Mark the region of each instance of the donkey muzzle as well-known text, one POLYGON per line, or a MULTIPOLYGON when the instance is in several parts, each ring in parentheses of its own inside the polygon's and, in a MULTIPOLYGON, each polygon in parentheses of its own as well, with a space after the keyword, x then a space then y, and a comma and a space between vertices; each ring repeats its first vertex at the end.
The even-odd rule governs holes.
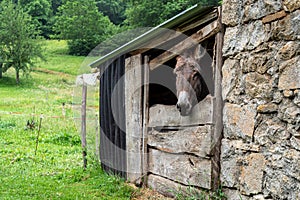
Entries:
POLYGON ((187 92, 185 91, 181 91, 178 96, 178 103, 177 101, 176 107, 182 116, 186 116, 190 114, 192 109, 192 105, 190 101, 189 100, 189 96, 187 92))

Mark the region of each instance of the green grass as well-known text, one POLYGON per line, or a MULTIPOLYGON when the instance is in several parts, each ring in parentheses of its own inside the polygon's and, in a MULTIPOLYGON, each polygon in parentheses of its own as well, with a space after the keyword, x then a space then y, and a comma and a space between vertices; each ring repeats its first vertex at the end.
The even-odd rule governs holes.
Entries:
MULTIPOLYGON (((80 93, 74 86, 75 76, 84 58, 66 55, 67 50, 66 41, 45 41, 47 61, 39 63, 38 67, 49 71, 34 70, 29 78, 21 77, 21 85, 15 85, 14 70, 9 70, 0 81, 0 187, 0 199, 10 199, 14 200, 23 199, 118 199, 129 199, 134 191, 120 178, 108 175, 101 170, 98 162, 93 157, 93 148, 89 148, 88 169, 82 170, 82 155, 78 125, 73 118, 76 114, 76 109, 72 109, 73 103, 76 98, 75 92, 80 93), (43 116, 37 151, 35 156, 36 141, 41 114, 43 116), (33 130, 26 128, 27 120, 35 120, 35 126, 33 130), (63 116, 63 108, 66 114, 63 116)), ((93 135, 94 127, 90 126, 88 142, 89 147, 93 146, 93 135)), ((89 106, 97 106, 97 97, 92 96, 97 94, 97 90, 90 98, 89 106)), ((92 117, 88 123, 93 124, 98 120, 92 117)), ((90 116, 98 112, 90 107, 90 116)))
POLYGON ((78 75, 81 65, 85 58, 86 57, 80 56, 75 56, 67 55, 68 50, 67 49, 67 42, 64 40, 48 40, 44 42, 45 44, 45 51, 46 61, 40 63, 40 67, 46 69, 52 70, 57 72, 61 72, 73 75, 78 75))

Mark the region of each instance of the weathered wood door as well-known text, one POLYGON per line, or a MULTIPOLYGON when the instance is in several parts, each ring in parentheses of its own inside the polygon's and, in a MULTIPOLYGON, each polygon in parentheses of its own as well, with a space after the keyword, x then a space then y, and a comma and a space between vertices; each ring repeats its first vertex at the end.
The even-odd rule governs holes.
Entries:
POLYGON ((125 112, 124 85, 125 83, 123 78, 122 78, 125 72, 125 56, 121 56, 109 65, 104 71, 100 79, 100 147, 100 159, 102 167, 104 170, 110 173, 117 174, 125 178, 126 178, 126 144, 125 121, 125 112))

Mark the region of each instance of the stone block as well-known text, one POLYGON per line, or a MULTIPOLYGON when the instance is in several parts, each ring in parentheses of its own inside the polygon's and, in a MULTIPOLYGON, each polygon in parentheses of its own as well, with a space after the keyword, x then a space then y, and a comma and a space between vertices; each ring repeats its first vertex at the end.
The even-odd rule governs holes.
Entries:
POLYGON ((280 143, 284 140, 287 140, 290 136, 289 132, 286 129, 286 124, 282 122, 278 119, 277 118, 273 118, 269 119, 270 118, 265 119, 263 118, 259 124, 258 123, 254 133, 254 135, 255 143, 260 145, 263 146, 270 146, 274 144, 275 143, 280 143))
POLYGON ((242 69, 244 73, 255 72, 262 74, 266 73, 269 69, 276 67, 276 62, 273 55, 273 52, 265 51, 257 53, 256 53, 248 55, 249 56, 245 58, 245 62, 242 65, 242 69))
POLYGON ((234 156, 233 158, 226 160, 221 160, 221 170, 220 177, 222 185, 222 186, 226 187, 230 187, 230 188, 234 187, 238 187, 239 183, 239 177, 241 169, 241 167, 237 164, 237 160, 234 156))
POLYGON ((243 28, 240 26, 236 26, 234 27, 230 27, 226 28, 225 34, 224 37, 224 42, 222 52, 223 50, 223 56, 228 57, 226 56, 234 55, 243 50, 248 42, 249 35, 247 34, 250 34, 245 31, 241 30, 243 28))
POLYGON ((294 96, 294 92, 291 90, 284 90, 283 92, 283 96, 289 98, 293 97, 294 96))
POLYGON ((285 45, 280 48, 276 56, 277 57, 282 60, 287 60, 291 59, 294 55, 296 55, 300 53, 300 42, 298 41, 287 41, 285 45))
POLYGON ((300 10, 297 10, 292 13, 291 13, 282 19, 271 23, 271 30, 270 34, 272 39, 277 40, 290 40, 290 41, 299 39, 300 37, 300 10))
POLYGON ((238 0, 223 0, 222 5, 222 23, 228 26, 236 26, 239 22, 241 20, 242 2, 238 0))
POLYGON ((300 90, 298 89, 294 91, 294 93, 295 97, 294 97, 293 101, 299 108, 300 106, 300 90))
MULTIPOLYGON (((283 169, 285 173, 286 174, 294 179, 298 181, 298 185, 300 189, 300 167, 299 169, 300 163, 300 151, 298 150, 292 149, 288 149, 284 152, 283 157, 283 161, 284 159, 283 165, 283 169)), ((299 138, 298 141, 296 142, 299 142, 299 138)), ((298 144, 299 146, 299 143, 298 144)))
POLYGON ((256 110, 256 106, 251 104, 242 106, 240 105, 226 103, 224 107, 223 122, 224 120, 224 137, 226 138, 230 138, 237 139, 241 138, 248 141, 251 141, 253 135, 255 122, 256 110))
POLYGON ((228 200, 250 200, 250 197, 246 196, 241 194, 240 191, 239 191, 235 189, 224 188, 224 192, 228 200))
POLYGON ((276 12, 282 9, 282 5, 281 0, 259 0, 257 1, 246 1, 244 8, 244 21, 254 20, 259 19, 265 16, 276 12))
POLYGON ((254 49, 264 42, 268 41, 269 37, 269 30, 268 26, 264 26, 262 22, 258 20, 245 25, 240 25, 233 27, 226 28, 225 34, 224 37, 223 52, 223 56, 227 57, 228 56, 234 55, 246 49, 247 50, 252 50, 254 49))
POLYGON ((300 195, 299 196, 300 187, 299 180, 296 180, 286 175, 282 172, 278 170, 274 170, 272 169, 267 171, 264 186, 265 186, 263 194, 270 197, 273 199, 281 199, 294 200, 299 199, 300 195))
POLYGON ((268 32, 269 32, 268 27, 263 25, 263 23, 259 20, 251 23, 247 26, 247 30, 245 31, 248 31, 250 36, 249 41, 246 47, 247 50, 252 50, 254 49, 264 42, 268 40, 269 35, 268 32))
POLYGON ((282 101, 283 97, 283 94, 279 91, 275 91, 273 95, 273 98, 272 102, 278 104, 282 101))
POLYGON ((242 194, 250 195, 251 194, 257 194, 262 192, 263 182, 263 173, 265 166, 265 159, 263 155, 258 153, 253 153, 251 154, 245 158, 244 162, 248 164, 244 166, 243 166, 241 170, 241 174, 240 178, 241 182, 241 190, 242 194))
POLYGON ((262 104, 257 107, 257 112, 260 113, 270 113, 277 112, 278 106, 276 104, 272 103, 268 103, 266 104, 262 104))
POLYGON ((289 123, 292 124, 300 123, 300 108, 296 105, 290 100, 288 99, 284 99, 282 103, 279 106, 278 118, 279 118, 284 121, 289 123))
POLYGON ((280 65, 280 73, 278 87, 280 90, 299 89, 300 87, 300 67, 299 69, 300 63, 300 56, 298 56, 284 62, 280 65))
POLYGON ((229 96, 237 86, 238 78, 238 71, 240 71, 239 61, 235 59, 231 59, 229 58, 225 60, 222 69, 222 75, 223 73, 222 82, 222 96, 224 100, 231 98, 229 96))
POLYGON ((300 1, 298 0, 283 0, 283 6, 284 10, 291 12, 295 10, 300 8, 300 1))
POLYGON ((300 138, 297 138, 293 136, 293 138, 292 136, 290 140, 291 142, 291 146, 295 149, 299 151, 300 151, 300 138))
POLYGON ((253 73, 249 73, 245 75, 245 80, 244 78, 245 86, 245 94, 254 99, 256 99, 268 101, 272 99, 273 97, 273 82, 272 78, 275 78, 268 75, 262 75, 258 73, 254 72, 253 73))

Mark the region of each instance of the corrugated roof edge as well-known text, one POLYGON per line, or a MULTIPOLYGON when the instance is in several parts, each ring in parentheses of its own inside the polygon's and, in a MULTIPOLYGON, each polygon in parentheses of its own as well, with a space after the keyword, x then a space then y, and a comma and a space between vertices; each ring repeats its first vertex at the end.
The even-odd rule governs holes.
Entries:
POLYGON ((162 30, 167 28, 170 29, 181 23, 185 21, 189 18, 193 17, 198 14, 204 12, 203 16, 215 8, 215 6, 211 6, 203 7, 197 4, 182 12, 166 21, 159 25, 151 29, 143 34, 139 36, 127 43, 121 46, 107 54, 103 56, 97 60, 89 64, 90 67, 95 68, 101 65, 107 61, 116 57, 119 55, 122 55, 136 49, 144 43, 144 42, 152 39, 159 34, 162 30))

